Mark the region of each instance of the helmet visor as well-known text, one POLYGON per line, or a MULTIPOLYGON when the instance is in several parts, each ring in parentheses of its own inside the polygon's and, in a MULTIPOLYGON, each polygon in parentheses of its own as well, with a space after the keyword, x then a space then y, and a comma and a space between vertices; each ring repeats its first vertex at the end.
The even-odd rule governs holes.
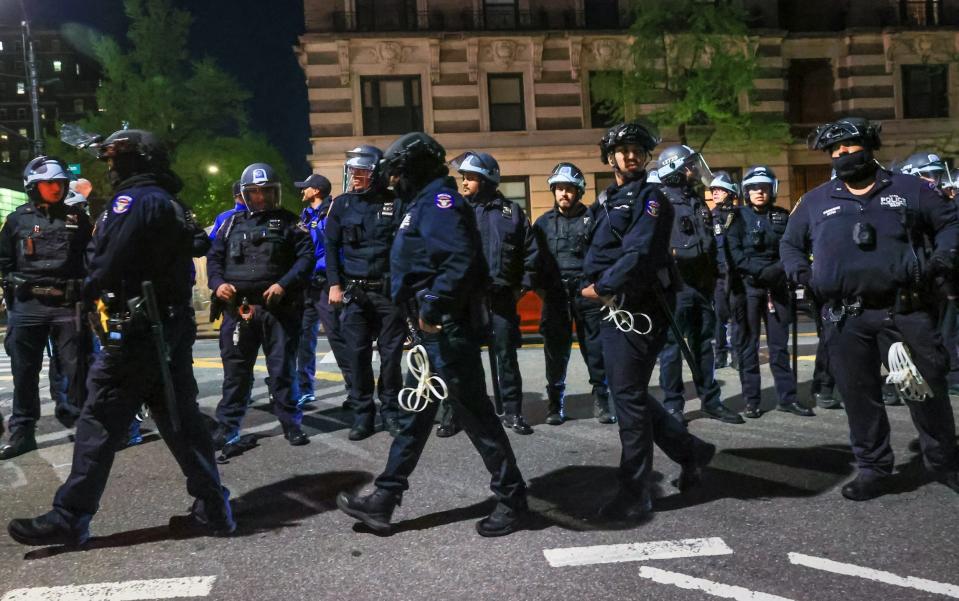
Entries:
POLYGON ((807 139, 808 148, 814 150, 830 150, 831 147, 841 142, 856 139, 863 140, 865 137, 865 132, 861 131, 856 125, 847 121, 839 121, 841 122, 830 123, 820 126, 809 135, 807 139))
POLYGON ((344 192, 351 193, 361 193, 365 192, 371 188, 373 181, 374 169, 371 167, 360 167, 347 164, 344 173, 344 192))
POLYGON ((255 185, 247 185, 242 188, 242 195, 244 203, 250 212, 254 213, 279 208, 281 201, 281 189, 280 184, 275 184, 255 185))
POLYGON ((688 182, 692 184, 699 182, 704 186, 708 188, 714 179, 715 179, 705 159, 701 154, 697 152, 686 160, 682 168, 685 172, 688 182))

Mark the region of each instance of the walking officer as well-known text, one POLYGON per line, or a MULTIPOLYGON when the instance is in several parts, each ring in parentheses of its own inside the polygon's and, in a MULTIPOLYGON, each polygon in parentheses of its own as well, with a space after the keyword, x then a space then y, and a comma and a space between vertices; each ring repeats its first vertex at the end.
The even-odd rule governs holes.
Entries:
MULTIPOLYGON (((734 424, 743 423, 743 418, 723 404, 719 385, 715 378, 715 364, 713 350, 713 338, 716 327, 716 317, 712 299, 714 295, 717 277, 717 248, 710 212, 695 187, 700 180, 709 186, 713 179, 702 156, 687 145, 668 146, 659 156, 657 174, 662 184, 660 188, 674 208, 670 251, 683 284, 676 292, 676 323, 686 340, 703 379, 695 383, 704 413, 711 418, 734 424)), ((664 407, 682 424, 684 407, 683 358, 679 340, 669 331, 667 341, 660 354, 660 385, 664 393, 664 407)))
POLYGON ((501 395, 503 414, 502 419, 505 426, 524 436, 533 432, 522 413, 522 379, 518 364, 517 349, 521 343, 517 302, 524 292, 532 288, 538 259, 535 241, 530 223, 522 207, 502 195, 498 188, 500 181, 500 169, 496 160, 487 153, 467 152, 450 162, 462 176, 462 193, 474 210, 492 283, 488 291, 492 336, 490 342, 497 366, 498 382, 493 382, 501 395))
MULTIPOLYGON (((728 367, 732 364, 730 360, 730 321, 731 317, 729 279, 729 263, 728 248, 725 241, 725 230, 730 215, 740 203, 739 185, 734 182, 730 174, 724 171, 716 171, 708 189, 714 206, 710 210, 713 227, 713 232, 716 242, 718 275, 715 286, 713 298, 716 320, 714 333, 715 369, 728 367)), ((738 365, 738 358, 734 364, 738 365)), ((731 355, 735 357, 735 352, 731 355)))
POLYGON ((779 243, 787 226, 789 211, 775 205, 779 181, 768 166, 759 165, 748 168, 741 184, 746 201, 734 214, 726 233, 735 281, 732 307, 736 326, 736 345, 740 360, 740 378, 746 407, 744 414, 750 418, 760 418, 761 384, 759 354, 761 328, 765 323, 769 356, 769 365, 774 377, 779 410, 806 417, 814 415, 813 411, 797 403, 796 381, 790 369, 788 346, 789 327, 792 321, 791 291, 787 285, 784 269, 779 256, 779 243))
POLYGON ((339 310, 329 306, 326 270, 325 226, 332 205, 331 184, 327 178, 319 174, 312 174, 302 182, 295 182, 294 186, 302 191, 302 202, 306 205, 300 215, 301 225, 309 232, 315 248, 315 262, 311 281, 304 291, 304 308, 297 362, 297 398, 299 407, 315 401, 314 388, 318 326, 321 324, 344 380, 346 390, 349 395, 351 376, 346 343, 340 331, 339 310))
MULTIPOLYGON (((479 343, 484 335, 485 308, 481 307, 489 278, 472 209, 456 191, 456 182, 448 176, 444 148, 427 135, 417 132, 404 135, 387 149, 377 177, 385 181, 394 181, 394 189, 408 206, 391 251, 392 298, 400 306, 410 307, 409 320, 418 330, 427 353, 431 371, 445 380, 458 422, 466 432, 492 476, 490 487, 498 501, 491 514, 475 525, 480 536, 505 536, 523 527, 527 519, 526 489, 507 436, 485 392, 485 378, 479 343)), ((388 532, 393 511, 399 504, 428 438, 438 406, 434 399, 421 412, 404 412, 400 418, 401 429, 393 441, 385 469, 375 480, 375 491, 363 497, 342 493, 337 497, 338 508, 379 532, 388 532)))
POLYGON ((954 203, 944 201, 932 184, 913 177, 890 173, 877 164, 872 153, 880 147, 879 125, 860 118, 846 117, 819 127, 809 137, 809 148, 829 152, 838 178, 807 192, 794 209, 781 244, 781 254, 790 280, 810 287, 824 304, 825 344, 829 354, 829 363, 847 413, 852 447, 859 469, 857 477, 841 489, 846 498, 862 502, 887 492, 894 467, 888 416, 881 400, 881 364, 893 342, 904 341, 913 363, 932 392, 920 401, 906 400, 919 437, 924 464, 933 477, 959 493, 955 422, 947 391, 948 356, 936 327, 934 297, 928 288, 935 277, 954 269, 959 237, 959 223, 954 203), (924 237, 932 241, 932 253, 927 261, 922 250, 924 237))
POLYGON ((107 164, 115 195, 98 223, 83 295, 89 300, 97 299, 101 320, 98 329, 103 345, 90 370, 87 399, 77 423, 71 473, 55 495, 52 511, 32 519, 13 519, 7 529, 13 539, 25 545, 82 545, 89 537, 89 523, 99 507, 116 452, 126 442, 129 426, 141 404, 148 405, 159 431, 185 476, 188 493, 196 498, 189 515, 172 517, 169 527, 178 534, 228 534, 236 530, 226 491, 221 485, 211 440, 196 402, 197 387, 192 370, 192 348, 197 328, 191 304, 196 235, 206 235, 193 221, 190 211, 173 197, 182 184, 169 169, 168 157, 154 134, 140 130, 120 130, 98 145, 99 155, 107 164))
POLYGON ((9 422, 10 440, 0 448, 0 459, 9 459, 36 449, 35 431, 40 415, 39 376, 48 339, 55 340, 56 353, 51 355, 51 363, 57 361, 67 385, 66 395, 50 389, 56 404, 55 415, 66 427, 71 427, 79 415, 86 395, 84 366, 89 342, 77 303, 81 301, 81 287, 84 276, 84 251, 91 237, 92 226, 88 216, 81 208, 66 206, 63 202, 69 191, 68 167, 56 157, 39 156, 28 163, 23 174, 24 188, 29 200, 8 216, 0 232, 0 268, 9 318, 4 347, 10 358, 14 383, 13 408, 9 422))
POLYGON ((554 196, 555 206, 538 218, 532 228, 538 244, 540 263, 538 288, 543 290, 544 298, 540 330, 543 335, 548 404, 546 424, 559 425, 565 421, 565 384, 574 326, 581 354, 586 365, 595 403, 594 413, 601 424, 616 423, 610 409, 610 403, 599 337, 602 303, 585 299, 579 292, 584 287, 583 262, 592 224, 592 213, 582 201, 586 186, 585 177, 578 167, 566 162, 556 165, 547 181, 554 196))
POLYGON ((335 309, 341 307, 341 335, 345 341, 351 381, 348 400, 356 415, 348 438, 357 442, 374 434, 376 411, 373 396, 377 388, 372 367, 373 342, 375 338, 380 359, 379 398, 382 421, 392 436, 397 432, 398 396, 402 383, 402 353, 407 331, 402 314, 390 301, 390 249, 402 215, 401 206, 384 183, 373 178, 375 168, 382 157, 382 151, 376 147, 364 145, 348 151, 344 171, 345 193, 337 197, 329 214, 325 234, 329 302, 335 309))
POLYGON ((263 163, 254 163, 245 168, 240 178, 242 194, 247 210, 234 213, 221 227, 207 256, 209 288, 213 291, 216 305, 215 312, 222 312, 223 320, 220 331, 220 347, 224 370, 222 396, 216 411, 218 426, 213 438, 217 449, 238 442, 258 352, 261 346, 265 354, 268 374, 267 384, 274 404, 273 411, 282 426, 284 437, 293 446, 305 445, 310 441, 300 427, 302 412, 294 395, 295 366, 302 315, 302 291, 313 273, 314 249, 309 235, 295 214, 281 208, 281 183, 273 167, 263 163))
POLYGON ((674 209, 659 187, 647 183, 644 168, 660 139, 653 126, 639 123, 625 123, 612 127, 600 141, 601 160, 612 168, 616 181, 606 189, 606 200, 597 212, 597 222, 584 262, 584 272, 589 285, 580 292, 587 298, 616 304, 615 310, 630 313, 633 320, 603 320, 601 327, 601 341, 610 390, 616 409, 622 446, 618 493, 600 510, 601 516, 616 519, 637 519, 646 516, 652 509, 651 482, 654 440, 671 459, 683 466, 677 485, 682 492, 698 483, 701 469, 713 458, 715 447, 693 436, 649 394, 648 385, 656 359, 666 339, 668 316, 676 287, 682 284, 676 279, 670 247, 674 209))

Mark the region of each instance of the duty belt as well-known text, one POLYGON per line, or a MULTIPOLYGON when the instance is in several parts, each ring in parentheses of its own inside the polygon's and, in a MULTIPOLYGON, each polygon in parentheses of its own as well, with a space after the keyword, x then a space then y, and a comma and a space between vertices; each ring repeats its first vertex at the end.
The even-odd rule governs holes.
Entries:
POLYGON ((829 321, 836 323, 840 322, 846 317, 854 317, 859 315, 865 310, 887 310, 893 313, 902 314, 909 313, 923 309, 926 305, 919 293, 908 289, 901 289, 894 292, 866 298, 860 296, 848 297, 842 300, 835 300, 828 304, 827 311, 829 321))
POLYGON ((385 278, 375 279, 363 279, 347 278, 347 283, 352 286, 360 288, 364 290, 381 292, 384 288, 384 285, 387 280, 385 278))

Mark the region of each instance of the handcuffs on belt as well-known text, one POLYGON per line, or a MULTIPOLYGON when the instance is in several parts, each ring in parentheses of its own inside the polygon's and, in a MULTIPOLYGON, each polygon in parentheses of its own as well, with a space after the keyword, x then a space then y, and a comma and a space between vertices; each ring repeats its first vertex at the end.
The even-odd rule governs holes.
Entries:
POLYGON ((846 299, 840 304, 827 306, 827 319, 833 323, 839 323, 847 317, 854 317, 860 315, 863 311, 862 301, 861 297, 856 297, 854 301, 850 303, 846 299), (836 308, 838 306, 838 312, 836 308))

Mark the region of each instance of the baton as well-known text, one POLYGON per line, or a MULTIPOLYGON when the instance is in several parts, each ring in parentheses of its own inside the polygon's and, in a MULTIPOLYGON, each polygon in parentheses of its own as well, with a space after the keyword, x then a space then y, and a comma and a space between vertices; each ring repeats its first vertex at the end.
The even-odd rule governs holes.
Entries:
POLYGON ((653 288, 655 298, 660 309, 666 317, 670 330, 678 345, 682 354, 688 365, 692 374, 693 381, 698 389, 702 389, 704 384, 704 380, 702 372, 699 365, 695 360, 693 354, 678 325, 663 291, 660 286, 654 284, 653 288))

